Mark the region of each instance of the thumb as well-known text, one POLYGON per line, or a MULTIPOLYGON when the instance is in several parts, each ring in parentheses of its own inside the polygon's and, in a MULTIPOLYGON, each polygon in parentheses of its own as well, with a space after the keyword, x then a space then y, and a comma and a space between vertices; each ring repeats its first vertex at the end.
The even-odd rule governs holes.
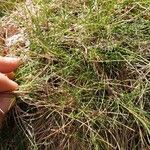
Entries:
POLYGON ((0 92, 13 91, 17 89, 18 88, 18 84, 11 80, 5 75, 1 73, 0 74, 0 92))
POLYGON ((0 94, 0 126, 1 126, 4 119, 5 114, 7 113, 14 104, 15 102, 15 97, 13 95, 9 94, 0 94))

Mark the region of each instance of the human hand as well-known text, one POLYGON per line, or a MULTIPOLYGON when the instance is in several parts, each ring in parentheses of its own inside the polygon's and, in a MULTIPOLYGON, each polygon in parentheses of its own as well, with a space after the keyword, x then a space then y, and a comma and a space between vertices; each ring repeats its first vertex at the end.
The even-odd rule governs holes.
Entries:
POLYGON ((16 58, 8 57, 1 57, 0 55, 0 126, 2 123, 3 119, 5 115, 9 110, 13 104, 14 99, 13 99, 12 95, 8 94, 5 93, 10 92, 17 90, 18 88, 18 84, 10 79, 12 79, 12 74, 13 76, 12 72, 18 67, 20 63, 20 59, 16 58))

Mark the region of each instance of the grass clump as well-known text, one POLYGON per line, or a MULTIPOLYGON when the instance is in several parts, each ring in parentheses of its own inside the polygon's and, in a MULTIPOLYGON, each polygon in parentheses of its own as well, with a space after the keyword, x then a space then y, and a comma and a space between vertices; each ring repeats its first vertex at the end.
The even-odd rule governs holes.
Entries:
MULTIPOLYGON (((20 85, 20 92, 23 92, 18 98, 18 102, 13 111, 13 119, 16 124, 18 130, 14 132, 23 134, 22 144, 25 149, 95 149, 121 149, 149 149, 150 145, 149 140, 150 131, 149 96, 150 87, 149 80, 149 70, 150 25, 150 16, 149 12, 150 8, 150 2, 146 0, 137 0, 139 1, 127 0, 119 1, 115 0, 109 1, 104 0, 78 1, 80 0, 64 1, 56 0, 52 1, 44 0, 35 0, 32 4, 32 8, 24 4, 20 4, 22 9, 21 15, 15 15, 14 19, 18 21, 19 26, 24 28, 30 41, 30 46, 28 51, 16 52, 20 57, 26 57, 26 63, 17 71, 16 80, 20 85)), ((17 148, 21 143, 13 137, 9 143, 16 143, 17 148)), ((2 143, 8 140, 3 138, 2 143)))

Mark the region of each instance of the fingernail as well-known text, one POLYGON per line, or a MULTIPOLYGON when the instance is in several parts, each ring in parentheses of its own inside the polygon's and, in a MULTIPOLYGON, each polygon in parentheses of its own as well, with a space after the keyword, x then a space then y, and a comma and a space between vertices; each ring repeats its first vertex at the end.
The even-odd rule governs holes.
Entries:
POLYGON ((14 79, 15 73, 13 72, 9 73, 6 74, 9 79, 14 79))
POLYGON ((18 65, 18 66, 22 64, 23 63, 21 59, 22 58, 14 57, 4 57, 7 58, 6 60, 11 63, 17 63, 18 65))
POLYGON ((19 85, 15 82, 13 80, 9 80, 10 84, 10 89, 7 91, 14 91, 19 89, 19 85))
POLYGON ((14 62, 18 61, 19 63, 20 59, 21 58, 13 57, 4 57, 8 59, 5 59, 10 62, 13 62, 16 61, 14 62))

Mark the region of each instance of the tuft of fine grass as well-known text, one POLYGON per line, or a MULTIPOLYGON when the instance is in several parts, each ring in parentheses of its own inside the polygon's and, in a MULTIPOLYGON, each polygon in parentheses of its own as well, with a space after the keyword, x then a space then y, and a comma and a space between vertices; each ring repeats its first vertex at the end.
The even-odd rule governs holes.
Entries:
POLYGON ((29 50, 25 51, 16 51, 14 47, 11 48, 11 52, 22 58, 26 58, 25 62, 16 73, 16 80, 20 85, 19 93, 16 106, 12 112, 13 116, 9 117, 14 121, 16 126, 9 125, 10 129, 14 128, 13 133, 19 134, 23 137, 20 142, 16 136, 10 139, 5 136, 0 145, 4 149, 9 149, 4 147, 2 143, 15 143, 17 148, 21 145, 23 149, 68 149, 72 150, 79 149, 85 150, 126 149, 132 150, 137 149, 150 149, 150 113, 149 115, 150 105, 149 101, 150 95, 150 61, 149 63, 150 55, 150 2, 147 0, 124 0, 120 1, 114 0, 89 0, 73 0, 69 1, 61 0, 56 0, 52 1, 46 0, 35 0, 29 5, 26 3, 21 3, 13 17, 18 24, 20 28, 24 28, 30 42, 29 50))

